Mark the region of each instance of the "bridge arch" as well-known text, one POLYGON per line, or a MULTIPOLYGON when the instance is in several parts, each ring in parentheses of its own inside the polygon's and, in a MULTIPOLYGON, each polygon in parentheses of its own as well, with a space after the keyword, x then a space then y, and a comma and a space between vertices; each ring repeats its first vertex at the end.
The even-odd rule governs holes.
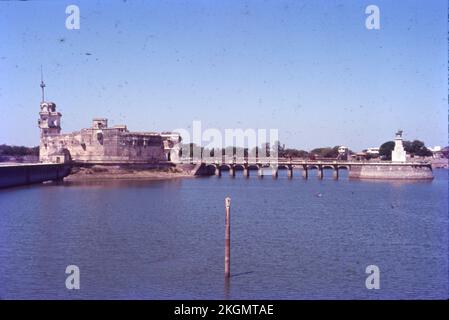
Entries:
POLYGON ((70 151, 66 148, 63 148, 61 151, 62 155, 63 153, 64 158, 64 162, 72 162, 72 159, 70 151))
POLYGON ((262 167, 260 165, 254 164, 249 164, 248 166, 247 164, 247 169, 250 170, 258 170, 262 167))
POLYGON ((225 169, 226 170, 230 170, 232 168, 231 165, 227 164, 220 164, 216 167, 221 170, 225 169))
POLYGON ((219 167, 217 165, 212 163, 213 164, 206 164, 205 166, 207 171, 208 170, 215 170, 219 167))

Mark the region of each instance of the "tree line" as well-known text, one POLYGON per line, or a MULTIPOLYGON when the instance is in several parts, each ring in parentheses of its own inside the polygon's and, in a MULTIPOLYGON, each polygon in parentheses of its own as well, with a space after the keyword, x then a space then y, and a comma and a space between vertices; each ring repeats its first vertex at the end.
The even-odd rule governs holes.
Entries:
MULTIPOLYGON (((336 158, 340 156, 338 150, 341 146, 315 148, 309 151, 301 149, 289 148, 278 141, 272 146, 268 143, 249 149, 250 148, 233 147, 231 146, 219 149, 219 153, 221 149, 221 155, 242 155, 245 157, 258 157, 262 154, 269 156, 274 148, 277 148, 278 157, 283 158, 336 158), (262 153, 263 150, 267 153, 262 153)), ((414 140, 412 141, 403 141, 405 151, 412 157, 417 156, 423 157, 432 156, 432 152, 428 149, 422 141, 418 140, 414 140)), ((215 153, 218 149, 210 149, 199 146, 193 143, 188 144, 182 144, 183 150, 189 150, 183 157, 203 157, 207 156, 214 157, 215 153)), ((384 160, 391 160, 391 152, 394 148, 394 141, 387 141, 380 146, 379 151, 379 157, 384 160)), ((447 147, 443 151, 443 156, 448 157, 447 147), (446 155, 444 152, 446 149, 446 155)), ((348 148, 347 154, 349 156, 355 153, 348 148)), ((377 156, 370 154, 366 154, 367 159, 377 156)))
MULTIPOLYGON (((418 140, 411 141, 403 141, 404 150, 412 157, 417 156, 421 157, 425 157, 432 156, 432 151, 429 150, 422 141, 418 140)), ((394 149, 395 143, 394 141, 387 141, 381 145, 379 151, 379 155, 382 159, 387 160, 391 160, 391 153, 394 149)))
POLYGON ((310 151, 308 151, 301 149, 289 148, 277 141, 271 147, 270 143, 265 143, 260 146, 257 146, 250 149, 249 148, 235 147, 230 146, 220 149, 212 149, 201 147, 193 143, 185 144, 181 145, 182 149, 188 153, 186 154, 182 154, 183 157, 191 158, 208 157, 214 157, 216 152, 219 152, 222 156, 227 155, 242 155, 246 158, 251 157, 257 157, 265 155, 269 156, 277 149, 278 158, 307 158, 311 157, 330 158, 337 158, 339 154, 338 152, 339 146, 316 148, 310 151))
POLYGON ((38 146, 34 147, 16 146, 1 144, 0 147, 0 156, 25 156, 30 155, 35 156, 39 156, 39 148, 38 146))

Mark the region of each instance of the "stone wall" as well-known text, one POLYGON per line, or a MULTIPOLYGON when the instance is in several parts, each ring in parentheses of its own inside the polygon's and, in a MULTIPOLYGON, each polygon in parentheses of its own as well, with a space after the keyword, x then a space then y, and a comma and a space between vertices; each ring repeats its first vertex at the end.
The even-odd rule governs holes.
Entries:
POLYGON ((162 138, 159 134, 153 133, 137 133, 129 132, 116 128, 95 129, 91 128, 68 134, 45 136, 41 139, 40 148, 40 160, 44 162, 52 162, 52 155, 60 153, 65 149, 69 151, 71 159, 76 162, 85 163, 155 163, 166 160, 162 138))
POLYGON ((60 120, 62 116, 56 109, 56 103, 43 101, 40 106, 38 125, 41 130, 41 136, 39 152, 39 162, 56 163, 73 161, 77 163, 94 164, 119 164, 148 163, 162 163, 168 161, 177 162, 179 153, 179 145, 181 138, 179 134, 172 132, 157 133, 149 132, 130 132, 125 125, 118 125, 108 128, 108 120, 104 118, 94 118, 91 127, 67 134, 61 134, 60 120))
POLYGON ((352 165, 349 174, 349 178, 362 179, 384 179, 407 180, 422 180, 433 179, 433 174, 431 165, 425 164, 416 164, 411 163, 407 164, 374 164, 352 165))
POLYGON ((0 166, 0 188, 37 183, 53 180, 61 180, 71 173, 71 166, 68 164, 15 164, 13 165, 8 165, 0 166))

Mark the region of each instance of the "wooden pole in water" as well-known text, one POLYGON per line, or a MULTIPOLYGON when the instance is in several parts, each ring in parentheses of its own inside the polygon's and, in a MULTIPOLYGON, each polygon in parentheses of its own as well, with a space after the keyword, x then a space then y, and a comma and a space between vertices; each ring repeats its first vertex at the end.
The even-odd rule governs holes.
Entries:
POLYGON ((230 276, 230 210, 231 198, 226 196, 225 201, 226 214, 225 225, 225 274, 225 278, 229 278, 230 276))

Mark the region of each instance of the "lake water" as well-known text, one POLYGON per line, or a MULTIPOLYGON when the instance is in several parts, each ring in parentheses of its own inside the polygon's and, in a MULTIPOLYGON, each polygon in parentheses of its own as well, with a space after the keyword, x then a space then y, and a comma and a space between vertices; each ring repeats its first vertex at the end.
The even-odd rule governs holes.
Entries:
POLYGON ((245 179, 239 171, 234 179, 227 176, 156 181, 118 181, 38 185, 0 190, 0 298, 7 299, 223 299, 226 295, 231 299, 395 299, 410 298, 431 299, 448 297, 448 171, 435 169, 435 179, 430 182, 361 181, 342 179, 334 182, 327 172, 324 181, 312 177, 304 181, 298 174, 290 181, 282 170, 278 179, 252 177, 245 179), (232 199, 232 246, 230 286, 226 294, 224 282, 224 198, 229 195, 232 199), (65 267, 72 264, 80 268, 81 290, 67 290, 65 286, 65 267), (365 286, 365 267, 376 264, 380 269, 380 290, 368 290, 365 286))

